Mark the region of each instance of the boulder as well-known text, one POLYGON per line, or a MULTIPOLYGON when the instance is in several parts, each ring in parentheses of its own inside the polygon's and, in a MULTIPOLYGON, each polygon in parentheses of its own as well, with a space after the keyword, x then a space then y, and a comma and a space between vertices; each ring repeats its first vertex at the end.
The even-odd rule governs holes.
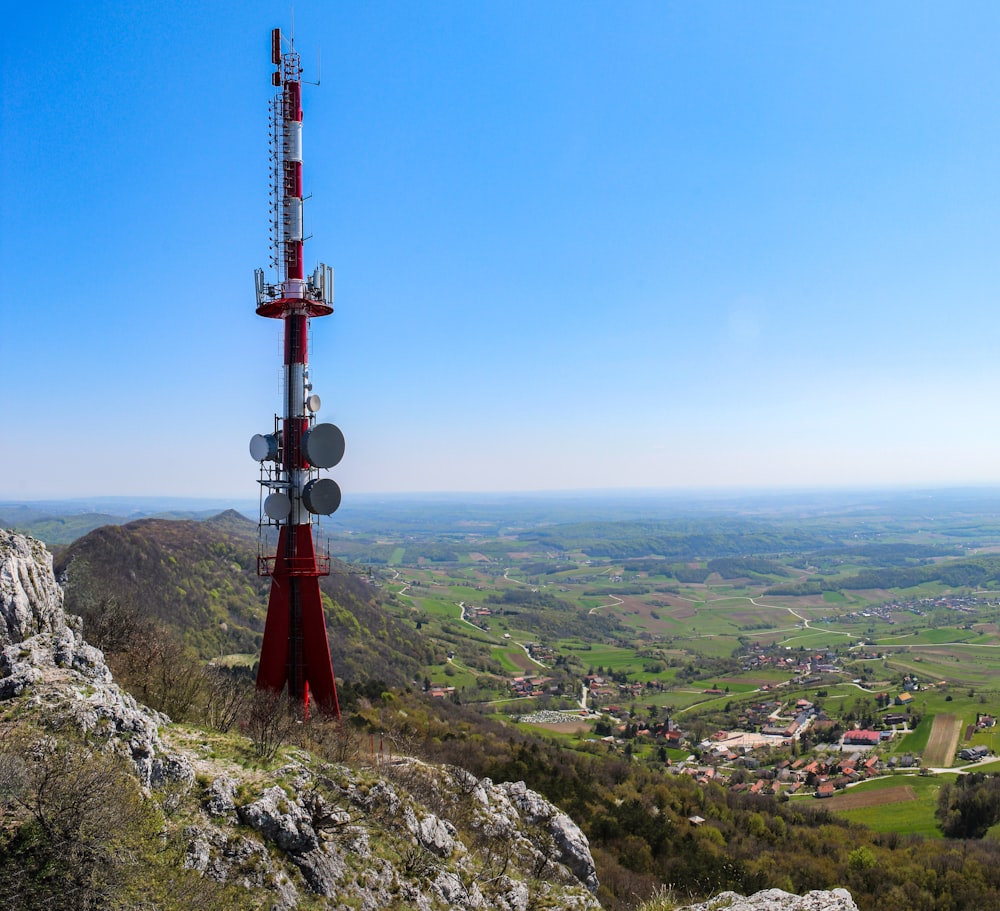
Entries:
POLYGON ((677 911, 858 911, 857 906, 847 890, 838 888, 830 891, 813 891, 801 896, 778 889, 765 890, 746 897, 733 892, 724 892, 703 903, 692 905, 677 911))

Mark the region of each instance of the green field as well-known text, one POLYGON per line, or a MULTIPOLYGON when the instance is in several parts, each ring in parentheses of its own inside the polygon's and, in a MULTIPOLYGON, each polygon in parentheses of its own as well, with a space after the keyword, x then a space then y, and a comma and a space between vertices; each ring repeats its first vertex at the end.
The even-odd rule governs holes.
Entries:
POLYGON ((847 791, 823 802, 825 807, 843 818, 880 832, 905 832, 933 838, 942 838, 941 831, 934 817, 939 791, 944 780, 952 779, 956 776, 923 776, 914 774, 892 776, 858 784, 847 791), (889 803, 881 803, 857 809, 839 809, 838 801, 889 789, 898 789, 902 784, 911 789, 916 798, 889 803))

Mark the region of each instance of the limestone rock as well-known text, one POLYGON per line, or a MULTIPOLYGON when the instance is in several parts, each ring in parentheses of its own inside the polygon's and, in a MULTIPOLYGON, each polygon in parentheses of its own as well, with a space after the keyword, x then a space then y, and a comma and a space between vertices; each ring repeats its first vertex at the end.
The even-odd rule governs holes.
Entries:
POLYGON ((237 821, 235 798, 238 782, 233 778, 227 775, 221 775, 213 780, 209 789, 209 798, 206 808, 210 816, 223 818, 232 821, 237 821))
POLYGON ((0 647, 21 642, 37 634, 58 631, 65 625, 65 616, 62 609, 62 593, 52 573, 52 557, 42 543, 35 539, 0 529, 0 647))
POLYGON ((768 889, 747 897, 732 892, 724 892, 703 903, 690 906, 678 911, 858 911, 857 906, 849 892, 844 889, 836 889, 829 891, 812 891, 801 897, 778 889, 768 889))
POLYGON ((313 827, 311 816, 300 803, 289 798, 281 787, 270 787, 255 801, 237 809, 240 821, 254 828, 283 851, 299 869, 313 892, 325 896, 334 895, 338 883, 344 873, 344 862, 337 851, 328 850, 313 827))
POLYGON ((557 852, 557 860, 569 868, 577 878, 596 894, 598 881, 588 839, 572 819, 536 792, 527 788, 523 781, 503 784, 498 786, 529 822, 540 826, 552 839, 557 852))
POLYGON ((30 702, 46 709, 46 716, 72 719, 81 730, 104 740, 109 748, 130 759, 144 787, 159 787, 172 782, 188 787, 195 777, 189 759, 166 753, 157 730, 170 719, 143 706, 116 685, 100 651, 86 643, 81 634, 79 619, 63 613, 62 593, 52 573, 52 558, 39 541, 0 529, 0 701, 26 695, 30 702))
POLYGON ((189 842, 184 865, 218 882, 235 882, 248 889, 267 889, 277 896, 273 907, 279 911, 290 911, 299 905, 299 894, 287 876, 274 866, 264 845, 240 835, 229 835, 220 831, 192 826, 184 830, 189 842))
POLYGON ((452 824, 432 814, 427 814, 421 818, 417 824, 417 835, 422 845, 439 857, 448 858, 455 850, 457 832, 452 824))

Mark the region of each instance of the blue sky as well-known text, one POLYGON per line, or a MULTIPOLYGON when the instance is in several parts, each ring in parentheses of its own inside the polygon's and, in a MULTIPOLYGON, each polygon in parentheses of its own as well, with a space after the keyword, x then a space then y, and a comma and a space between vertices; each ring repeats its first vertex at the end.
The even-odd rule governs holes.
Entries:
MULTIPOLYGON (((352 3, 296 2, 295 37, 310 79, 322 54, 321 86, 305 91, 306 260, 337 269, 336 314, 313 322, 313 378, 327 419, 344 429, 348 455, 331 474, 350 492, 1000 483, 1000 361, 997 357, 1000 285, 1000 7, 995 4, 482 2, 352 3)), ((18 5, 5 23, 0 168, 0 377, 5 417, 0 448, 0 497, 25 499, 109 494, 254 497, 257 471, 246 450, 250 435, 269 429, 279 404, 280 323, 255 316, 251 271, 267 260, 267 116, 270 28, 291 26, 290 8, 265 2, 40 2, 18 5)))

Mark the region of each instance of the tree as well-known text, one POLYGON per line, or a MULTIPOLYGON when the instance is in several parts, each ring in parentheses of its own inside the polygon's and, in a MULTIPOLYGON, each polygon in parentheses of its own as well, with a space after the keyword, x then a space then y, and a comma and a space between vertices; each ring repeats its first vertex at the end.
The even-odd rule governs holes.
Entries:
POLYGON ((244 725, 245 732, 251 741, 255 755, 265 763, 270 762, 275 756, 280 748, 288 741, 295 726, 295 721, 289 708, 287 697, 282 693, 277 693, 265 690, 257 690, 250 700, 244 725))
POLYGON ((137 699, 155 710, 164 712, 174 721, 187 719, 195 706, 202 698, 206 682, 202 664, 194 653, 164 627, 149 625, 136 636, 128 650, 112 659, 112 669, 116 677, 137 699))
POLYGON ((991 826, 1000 820, 1000 777, 978 773, 959 777, 953 784, 944 784, 939 794, 936 815, 945 836, 952 838, 981 838, 991 826))
POLYGON ((252 679, 236 670, 211 665, 204 670, 205 680, 205 718, 214 729, 226 734, 245 713, 254 692, 252 679))

